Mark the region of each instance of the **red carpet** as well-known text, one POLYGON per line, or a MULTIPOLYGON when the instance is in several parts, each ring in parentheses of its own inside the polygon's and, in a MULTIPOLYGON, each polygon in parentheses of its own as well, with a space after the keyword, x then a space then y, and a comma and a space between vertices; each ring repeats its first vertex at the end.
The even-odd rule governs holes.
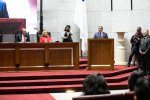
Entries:
POLYGON ((49 94, 13 94, 7 95, 9 94, 5 95, 0 95, 0 100, 56 100, 49 94))
POLYGON ((59 92, 63 92, 69 89, 77 91, 81 91, 82 89, 82 85, 83 81, 87 75, 94 73, 102 73, 105 77, 108 83, 109 89, 124 89, 128 88, 128 85, 127 80, 129 76, 132 71, 137 69, 138 68, 134 67, 116 66, 115 65, 115 70, 108 70, 110 71, 103 70, 87 71, 86 69, 80 70, 75 70, 57 71, 33 71, 15 72, 0 72, 0 94, 9 94, 18 93, 16 94, 24 93, 22 94, 31 93, 42 93, 59 92))

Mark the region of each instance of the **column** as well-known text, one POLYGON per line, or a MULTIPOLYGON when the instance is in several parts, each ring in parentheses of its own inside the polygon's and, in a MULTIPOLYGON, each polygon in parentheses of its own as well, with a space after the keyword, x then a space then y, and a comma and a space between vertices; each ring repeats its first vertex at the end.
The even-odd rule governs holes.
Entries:
POLYGON ((119 44, 118 48, 117 46, 117 51, 116 58, 115 65, 126 65, 127 64, 126 59, 126 55, 125 57, 126 51, 126 49, 124 45, 125 39, 124 41, 124 36, 125 32, 117 32, 118 37, 118 41, 117 41, 119 44))

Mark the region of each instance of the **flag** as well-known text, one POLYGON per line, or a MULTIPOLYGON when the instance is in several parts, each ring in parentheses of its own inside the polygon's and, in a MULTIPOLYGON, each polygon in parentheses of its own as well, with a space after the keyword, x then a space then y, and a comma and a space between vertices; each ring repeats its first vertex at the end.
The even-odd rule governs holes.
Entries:
POLYGON ((87 46, 88 32, 87 20, 86 5, 86 1, 84 0, 76 0, 76 4, 74 16, 74 20, 73 18, 75 24, 79 27, 80 31, 80 38, 82 41, 81 47, 82 46, 81 48, 83 52, 86 52, 87 50, 87 46))

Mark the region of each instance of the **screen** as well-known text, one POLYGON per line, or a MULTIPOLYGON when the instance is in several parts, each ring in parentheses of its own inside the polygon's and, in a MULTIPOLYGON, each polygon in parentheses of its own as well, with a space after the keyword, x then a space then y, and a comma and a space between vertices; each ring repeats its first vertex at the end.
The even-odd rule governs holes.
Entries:
MULTIPOLYGON (((31 34, 35 34, 35 30, 37 29, 37 0, 3 0, 5 2, 6 8, 6 9, 8 13, 9 18, 25 18, 26 20, 26 27, 27 31, 31 32, 29 33, 31 34)), ((0 0, 1 2, 2 0, 0 0)))

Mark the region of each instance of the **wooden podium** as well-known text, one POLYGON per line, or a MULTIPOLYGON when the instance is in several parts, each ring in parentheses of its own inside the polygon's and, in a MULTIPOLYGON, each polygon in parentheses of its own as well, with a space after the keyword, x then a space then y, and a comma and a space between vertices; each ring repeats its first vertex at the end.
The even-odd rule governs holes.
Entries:
POLYGON ((112 70, 114 69, 114 39, 88 39, 88 69, 91 70, 103 69, 112 70))

